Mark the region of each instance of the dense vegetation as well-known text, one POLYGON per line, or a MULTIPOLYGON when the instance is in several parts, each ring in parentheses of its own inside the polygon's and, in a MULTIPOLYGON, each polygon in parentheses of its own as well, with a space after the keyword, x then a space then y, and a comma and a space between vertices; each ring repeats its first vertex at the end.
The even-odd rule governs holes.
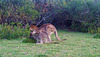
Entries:
POLYGON ((7 39, 11 40, 12 39, 22 38, 26 37, 29 38, 30 32, 28 29, 29 29, 29 28, 28 24, 26 27, 28 28, 24 29, 20 28, 22 27, 12 26, 6 24, 4 25, 0 25, 0 27, 3 29, 0 29, 0 39, 7 39))
POLYGON ((5 24, 6 23, 12 25, 18 25, 16 24, 24 25, 33 20, 36 18, 37 18, 38 14, 40 13, 36 12, 38 11, 34 9, 35 6, 34 5, 31 1, 25 0, 0 0, 0 24, 5 24))
MULTIPOLYGON (((15 29, 10 28, 9 26, 14 27, 15 27, 16 25, 18 30, 19 28, 23 30, 27 28, 28 25, 27 24, 31 25, 32 24, 41 25, 45 23, 51 23, 55 25, 56 27, 64 29, 68 29, 76 31, 85 32, 93 33, 97 33, 97 35, 97 36, 94 37, 99 37, 100 33, 99 31, 100 25, 100 0, 0 0, 0 25, 1 23, 0 30, 2 34, 3 31, 2 30, 6 27, 8 27, 7 29, 7 31, 9 27, 10 29, 14 30, 15 29), (8 26, 6 26, 4 25, 7 24, 8 26), (4 28, 2 27, 3 25, 4 27, 4 28)), ((0 36, 1 35, 2 35, 1 33, 0 36)), ((16 31, 16 28, 15 30, 16 31)))

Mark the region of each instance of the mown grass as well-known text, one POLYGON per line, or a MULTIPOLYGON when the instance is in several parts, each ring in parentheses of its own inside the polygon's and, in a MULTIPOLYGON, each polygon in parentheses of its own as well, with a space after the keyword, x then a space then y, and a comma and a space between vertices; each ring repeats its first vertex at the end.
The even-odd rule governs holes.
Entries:
MULTIPOLYGON (((59 38, 63 39, 67 39, 66 41, 62 41, 58 43, 60 44, 42 44, 38 45, 40 44, 30 43, 24 43, 23 41, 24 39, 8 40, 0 40, 0 57, 100 57, 100 39, 96 39, 92 37, 95 35, 86 33, 75 32, 71 32, 59 30, 58 32, 59 36, 59 38)), ((56 37, 55 39, 54 35, 52 35, 52 40, 55 41, 56 41, 56 37)))

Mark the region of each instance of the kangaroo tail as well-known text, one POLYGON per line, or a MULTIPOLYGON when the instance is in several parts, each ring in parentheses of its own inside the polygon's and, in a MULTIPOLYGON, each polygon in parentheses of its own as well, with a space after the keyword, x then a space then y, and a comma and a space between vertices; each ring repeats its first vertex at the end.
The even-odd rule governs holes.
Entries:
POLYGON ((58 36, 57 29, 54 33, 58 41, 63 41, 68 39, 60 39, 58 36))

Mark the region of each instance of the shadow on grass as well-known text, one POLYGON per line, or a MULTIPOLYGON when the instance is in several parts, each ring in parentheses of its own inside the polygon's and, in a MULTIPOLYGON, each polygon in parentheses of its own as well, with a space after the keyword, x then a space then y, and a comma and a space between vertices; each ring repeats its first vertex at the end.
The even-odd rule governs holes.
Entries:
POLYGON ((33 57, 48 57, 48 56, 44 54, 39 54, 41 55, 36 55, 33 57))

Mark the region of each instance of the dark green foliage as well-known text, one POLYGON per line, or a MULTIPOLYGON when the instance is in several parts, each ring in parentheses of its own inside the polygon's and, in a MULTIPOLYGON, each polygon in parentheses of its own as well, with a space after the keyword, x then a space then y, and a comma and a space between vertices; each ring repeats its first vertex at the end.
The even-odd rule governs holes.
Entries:
POLYGON ((0 39, 15 39, 25 37, 29 37, 30 33, 31 32, 27 29, 25 29, 15 26, 11 26, 6 24, 4 25, 0 25, 1 29, 0 30, 0 39))
POLYGON ((35 20, 35 17, 36 19, 39 14, 37 11, 36 9, 35 11, 35 7, 33 3, 31 2, 33 1, 27 0, 0 0, 0 23, 2 24, 6 23, 10 24, 10 23, 14 22, 14 25, 18 23, 22 23, 20 24, 25 25, 28 23, 30 22, 28 21, 35 20))
MULTIPOLYGON (((65 3, 65 0, 62 0, 63 4, 61 6, 61 3, 57 2, 55 3, 58 3, 53 5, 57 5, 55 6, 56 8, 55 9, 57 14, 55 16, 57 17, 54 17, 53 21, 57 21, 52 23, 55 24, 56 24, 56 23, 62 26, 62 25, 65 26, 66 26, 66 22, 65 24, 66 20, 72 20, 72 26, 69 27, 73 30, 84 32, 89 32, 91 30, 96 30, 98 25, 99 26, 100 26, 99 22, 100 24, 100 16, 99 18, 100 14, 100 0, 67 0, 65 3), (60 6, 59 9, 57 9, 58 7, 57 6, 60 6), (61 13, 60 15, 58 14, 61 13)), ((59 0, 54 0, 57 1, 61 1, 59 0)))
POLYGON ((24 43, 36 43, 36 39, 27 38, 22 41, 24 43))
POLYGON ((97 34, 93 37, 95 38, 99 38, 100 40, 100 34, 97 34))
POLYGON ((99 26, 96 32, 96 36, 95 34, 94 38, 100 38, 100 28, 99 26))
POLYGON ((83 31, 84 32, 88 32, 88 28, 90 30, 95 30, 97 25, 98 24, 97 20, 98 22, 98 19, 96 19, 96 14, 98 10, 99 12, 100 8, 98 8, 100 5, 99 5, 98 1, 99 3, 100 1, 98 0, 97 0, 98 2, 96 3, 94 0, 73 0, 67 4, 70 6, 67 6, 69 11, 73 18, 71 19, 75 22, 76 21, 80 23, 81 24, 75 23, 74 23, 72 27, 74 26, 75 29, 77 27, 77 29, 83 31), (79 26, 75 26, 78 24, 79 26), (95 28, 93 28, 94 26, 95 28), (97 7, 96 8, 96 6, 97 6, 97 7))
POLYGON ((72 30, 83 32, 88 32, 88 25, 84 25, 83 23, 77 21, 73 21, 72 25, 71 26, 72 30))

